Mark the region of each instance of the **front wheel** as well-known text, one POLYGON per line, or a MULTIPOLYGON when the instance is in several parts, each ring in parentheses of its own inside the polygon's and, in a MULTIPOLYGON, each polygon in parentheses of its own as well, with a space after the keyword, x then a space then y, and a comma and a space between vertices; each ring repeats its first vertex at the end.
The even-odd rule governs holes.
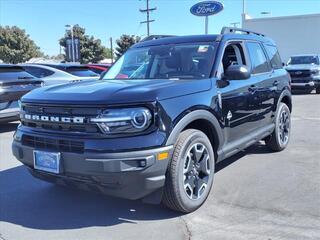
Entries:
POLYGON ((291 130, 291 115, 290 111, 288 107, 285 103, 280 103, 276 114, 275 124, 275 128, 272 134, 265 140, 266 144, 271 150, 276 151, 280 151, 284 150, 287 146, 289 142, 291 130))
POLYGON ((166 183, 164 188, 163 203, 168 207, 176 211, 187 213, 194 211, 204 203, 210 192, 213 182, 213 178, 215 169, 214 152, 208 137, 201 131, 193 129, 189 129, 182 132, 179 136, 177 143, 175 144, 173 156, 169 163, 166 175, 166 183))
POLYGON ((317 87, 316 90, 316 94, 320 94, 320 87, 317 87))

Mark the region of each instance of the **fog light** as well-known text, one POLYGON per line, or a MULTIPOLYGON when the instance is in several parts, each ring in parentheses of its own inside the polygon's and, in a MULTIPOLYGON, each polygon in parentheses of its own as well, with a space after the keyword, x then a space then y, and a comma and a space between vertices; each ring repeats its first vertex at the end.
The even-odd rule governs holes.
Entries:
POLYGON ((141 160, 140 163, 140 167, 146 167, 146 160, 141 160))

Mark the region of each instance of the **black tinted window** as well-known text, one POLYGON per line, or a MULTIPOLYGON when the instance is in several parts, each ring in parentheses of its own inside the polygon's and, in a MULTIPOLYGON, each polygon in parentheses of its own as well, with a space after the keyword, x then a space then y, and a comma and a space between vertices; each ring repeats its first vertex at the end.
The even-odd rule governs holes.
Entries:
POLYGON ((282 67, 282 63, 280 55, 276 47, 271 45, 265 45, 265 48, 267 52, 269 58, 271 62, 272 67, 275 69, 283 68, 282 67))
POLYGON ((38 78, 41 78, 49 76, 53 74, 54 74, 54 72, 46 69, 35 67, 28 66, 24 67, 25 70, 32 75, 38 78))
POLYGON ((33 79, 34 77, 28 73, 23 70, 22 68, 8 67, 0 67, 0 80, 8 80, 25 79, 33 79))
POLYGON ((261 73, 268 72, 271 70, 264 52, 260 44, 258 43, 252 42, 248 42, 247 45, 248 50, 251 62, 252 69, 252 73, 255 74, 261 73))

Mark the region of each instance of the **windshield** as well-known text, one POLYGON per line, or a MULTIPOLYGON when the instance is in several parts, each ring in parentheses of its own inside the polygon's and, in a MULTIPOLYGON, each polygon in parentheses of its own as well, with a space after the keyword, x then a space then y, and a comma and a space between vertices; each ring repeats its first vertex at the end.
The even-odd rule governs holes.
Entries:
POLYGON ((288 63, 289 65, 302 64, 315 64, 319 65, 319 58, 316 56, 297 56, 295 57, 291 57, 288 63))
POLYGON ((111 68, 106 74, 103 79, 191 79, 208 78, 210 74, 211 68, 213 61, 214 45, 205 43, 191 44, 186 44, 164 45, 156 46, 152 46, 140 48, 134 48, 127 51, 111 68))

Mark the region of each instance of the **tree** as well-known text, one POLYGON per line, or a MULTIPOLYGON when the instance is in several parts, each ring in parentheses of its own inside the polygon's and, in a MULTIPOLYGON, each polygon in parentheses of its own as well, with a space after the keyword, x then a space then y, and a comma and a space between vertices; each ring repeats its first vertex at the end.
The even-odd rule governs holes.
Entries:
POLYGON ((34 57, 40 57, 44 55, 41 53, 39 48, 25 31, 25 30, 21 29, 16 26, 11 27, 7 26, 4 27, 0 26, 0 59, 7 63, 13 63, 13 64, 25 62, 34 57))
POLYGON ((115 48, 116 52, 115 55, 116 53, 117 58, 121 57, 132 45, 140 41, 140 37, 138 36, 132 35, 128 35, 124 34, 120 37, 121 38, 116 40, 117 47, 115 48))
MULTIPOLYGON (((78 25, 74 25, 73 30, 74 38, 78 38, 80 42, 80 54, 81 58, 80 62, 83 63, 95 63, 107 57, 108 55, 108 49, 101 45, 101 41, 100 39, 96 39, 92 36, 89 36, 85 34, 85 28, 83 28, 78 25)), ((71 31, 67 30, 64 37, 59 40, 59 44, 65 48, 66 48, 66 40, 71 38, 71 31)))

